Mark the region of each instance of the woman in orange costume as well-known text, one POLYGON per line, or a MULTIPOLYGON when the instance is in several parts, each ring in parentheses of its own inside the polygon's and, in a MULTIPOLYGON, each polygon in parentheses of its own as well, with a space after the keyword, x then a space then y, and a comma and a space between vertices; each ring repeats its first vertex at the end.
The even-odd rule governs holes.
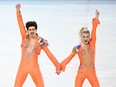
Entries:
POLYGON ((93 18, 92 23, 92 31, 91 40, 90 37, 90 33, 88 29, 86 28, 88 27, 84 27, 80 30, 81 44, 74 47, 71 54, 63 61, 62 60, 61 66, 62 71, 65 71, 66 66, 71 60, 75 55, 75 54, 79 54, 78 55, 80 61, 80 65, 78 71, 78 73, 75 80, 75 87, 82 87, 84 80, 87 78, 90 83, 92 87, 100 87, 96 74, 95 67, 95 52, 96 36, 96 30, 97 26, 99 23, 99 21, 98 16, 99 18, 99 13, 96 9, 96 16, 97 17, 93 18))
POLYGON ((22 87, 23 84, 26 79, 27 75, 30 74, 36 86, 37 87, 44 87, 44 85, 42 75, 39 67, 38 60, 38 56, 40 53, 40 52, 42 48, 53 63, 56 68, 58 68, 55 70, 58 70, 59 65, 60 67, 59 63, 54 56, 49 50, 47 46, 48 46, 48 45, 47 41, 39 36, 38 35, 36 32, 37 30, 37 26, 36 22, 32 21, 27 22, 26 24, 27 32, 25 29, 22 18, 20 10, 21 6, 20 4, 17 4, 16 7, 17 18, 20 30, 20 31, 22 38, 22 43, 21 47, 22 51, 22 56, 19 68, 17 74, 14 87, 22 87))

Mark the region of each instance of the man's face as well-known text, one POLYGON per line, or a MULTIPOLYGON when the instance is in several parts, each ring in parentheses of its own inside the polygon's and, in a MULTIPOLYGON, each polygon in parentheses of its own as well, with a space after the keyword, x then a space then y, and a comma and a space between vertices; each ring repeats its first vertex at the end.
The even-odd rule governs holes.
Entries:
POLYGON ((34 26, 30 26, 27 31, 29 34, 30 39, 31 38, 35 38, 36 34, 36 30, 37 31, 34 26))
POLYGON ((86 45, 89 43, 90 39, 90 34, 88 33, 82 33, 81 38, 83 44, 86 45))

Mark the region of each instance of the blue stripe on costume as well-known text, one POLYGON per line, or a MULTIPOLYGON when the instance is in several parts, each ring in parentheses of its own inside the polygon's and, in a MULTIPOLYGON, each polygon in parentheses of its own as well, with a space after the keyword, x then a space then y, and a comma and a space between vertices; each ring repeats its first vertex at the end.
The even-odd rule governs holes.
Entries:
POLYGON ((42 38, 42 37, 38 37, 40 38, 38 41, 41 47, 42 46, 48 46, 48 41, 42 38))
POLYGON ((78 52, 81 46, 82 45, 78 45, 74 47, 74 51, 75 53, 78 52))

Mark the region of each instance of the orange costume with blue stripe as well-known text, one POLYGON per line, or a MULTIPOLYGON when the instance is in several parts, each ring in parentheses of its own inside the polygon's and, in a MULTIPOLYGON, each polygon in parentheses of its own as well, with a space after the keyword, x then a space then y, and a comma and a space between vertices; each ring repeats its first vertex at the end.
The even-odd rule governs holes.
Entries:
POLYGON ((100 87, 96 74, 95 67, 95 63, 94 65, 95 61, 95 51, 96 35, 96 29, 98 24, 100 23, 98 19, 94 18, 92 21, 92 36, 90 41, 87 46, 82 46, 81 44, 74 47, 71 54, 61 63, 62 69, 64 72, 66 67, 66 66, 77 53, 80 61, 80 65, 78 69, 78 73, 75 80, 75 87, 82 87, 84 80, 87 78, 90 83, 92 87, 100 87))
POLYGON ((22 18, 21 13, 20 11, 17 11, 17 18, 20 30, 20 31, 22 38, 22 43, 21 47, 22 51, 22 56, 19 68, 17 74, 14 87, 22 87, 23 84, 26 79, 27 75, 30 74, 36 86, 37 87, 44 87, 44 84, 41 72, 39 67, 38 60, 38 56, 40 53, 42 48, 44 50, 47 55, 53 63, 55 67, 59 67, 60 66, 59 63, 54 56, 50 51, 47 46, 48 46, 48 44, 46 40, 42 38, 37 35, 36 34, 36 39, 34 44, 35 45, 31 46, 30 41, 30 39, 26 33, 26 32, 23 22, 22 18), (27 51, 30 46, 30 48, 32 47, 33 49, 29 55, 27 51))

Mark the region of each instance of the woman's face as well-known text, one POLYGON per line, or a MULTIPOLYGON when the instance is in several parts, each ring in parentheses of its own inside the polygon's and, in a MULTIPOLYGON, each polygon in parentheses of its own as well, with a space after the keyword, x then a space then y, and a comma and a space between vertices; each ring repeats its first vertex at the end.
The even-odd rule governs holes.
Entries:
POLYGON ((81 38, 81 40, 84 45, 88 45, 88 44, 90 40, 90 34, 88 33, 82 33, 81 38))

